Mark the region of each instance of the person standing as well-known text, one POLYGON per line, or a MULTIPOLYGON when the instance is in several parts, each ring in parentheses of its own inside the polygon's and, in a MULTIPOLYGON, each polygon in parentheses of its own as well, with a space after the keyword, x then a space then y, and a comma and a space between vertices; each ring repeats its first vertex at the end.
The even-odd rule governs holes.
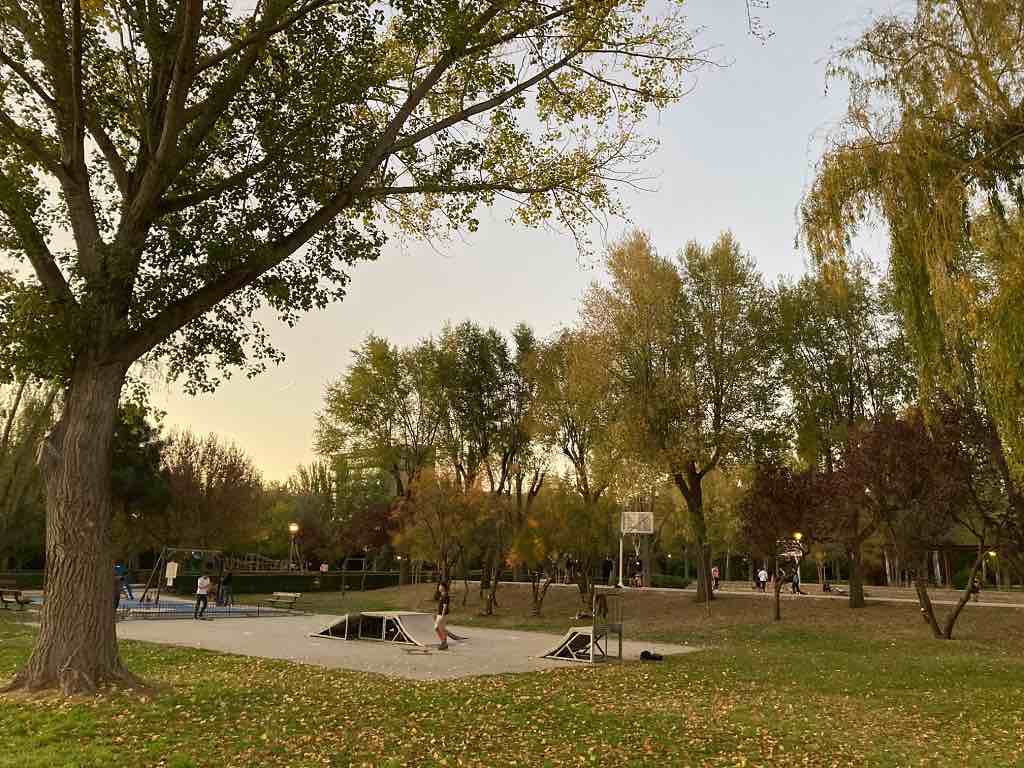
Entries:
POLYGON ((762 566, 762 568, 758 571, 757 575, 758 585, 758 590, 763 593, 766 592, 767 585, 768 579, 768 573, 766 569, 762 566))
POLYGON ((612 573, 614 569, 614 565, 612 559, 606 556, 603 561, 602 566, 602 573, 603 583, 610 586, 612 573))
POLYGON ((129 575, 125 565, 119 560, 115 563, 115 572, 121 584, 121 589, 125 591, 130 599, 134 600, 134 596, 131 587, 129 575))
POLYGON ((208 597, 211 581, 207 575, 203 572, 197 582, 196 595, 196 601, 194 611, 194 619, 200 619, 204 617, 208 604, 208 597))
POLYGON ((450 596, 448 582, 447 580, 440 580, 438 587, 438 605, 434 625, 435 632, 440 640, 438 650, 448 650, 447 640, 448 636, 447 629, 447 620, 450 610, 450 596))
POLYGON ((807 594, 802 592, 801 587, 800 568, 798 563, 793 575, 792 580, 792 590, 793 594, 807 594))
POLYGON ((226 571, 221 579, 218 594, 218 604, 222 606, 228 606, 233 604, 233 575, 231 571, 226 571))
POLYGON ((712 567, 711 571, 712 583, 712 590, 718 590, 720 581, 720 572, 717 565, 712 567))

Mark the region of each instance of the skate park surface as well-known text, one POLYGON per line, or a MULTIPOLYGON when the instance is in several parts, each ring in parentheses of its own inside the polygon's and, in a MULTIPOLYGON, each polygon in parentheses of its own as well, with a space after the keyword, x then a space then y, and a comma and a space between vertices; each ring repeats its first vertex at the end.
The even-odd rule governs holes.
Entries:
MULTIPOLYGON (((466 642, 450 642, 448 651, 437 651, 435 638, 429 647, 365 640, 345 640, 308 636, 338 621, 339 616, 314 614, 275 618, 236 618, 220 621, 136 621, 120 623, 117 628, 118 639, 150 642, 258 657, 280 659, 330 668, 354 670, 413 680, 442 680, 493 674, 533 672, 568 667, 586 668, 591 665, 539 657, 559 642, 561 635, 513 630, 450 626, 451 631, 466 638, 466 642)), ((658 642, 626 641, 622 644, 624 661, 638 660, 643 649, 665 655, 688 653, 699 648, 658 642)))

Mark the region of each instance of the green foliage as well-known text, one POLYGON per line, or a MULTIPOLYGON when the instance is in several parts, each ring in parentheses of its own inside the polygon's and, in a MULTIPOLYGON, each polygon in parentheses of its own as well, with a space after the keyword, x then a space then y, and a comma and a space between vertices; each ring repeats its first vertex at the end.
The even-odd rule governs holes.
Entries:
POLYGON ((874 283, 869 265, 858 260, 843 264, 820 265, 793 284, 781 283, 777 291, 779 348, 783 379, 788 393, 798 453, 803 462, 832 472, 852 426, 894 412, 900 405, 913 399, 916 394, 916 381, 900 324, 888 302, 885 287, 874 283))
POLYGON ((854 232, 880 218, 890 237, 890 272, 896 299, 921 376, 926 402, 937 391, 953 392, 970 404, 979 403, 995 417, 1003 452, 1018 486, 1022 476, 1024 395, 1017 373, 1024 363, 1021 329, 1022 284, 1017 222, 1023 200, 1020 171, 1024 150, 1019 133, 1020 96, 1024 75, 1019 55, 1024 4, 1019 2, 938 0, 918 3, 912 17, 883 16, 838 55, 831 70, 851 87, 847 121, 834 137, 803 205, 803 227, 808 245, 819 260, 846 256, 854 232))
POLYGON ((525 564, 532 570, 541 570, 553 574, 559 563, 570 557, 589 570, 617 546, 618 511, 611 502, 604 500, 593 501, 582 498, 571 485, 559 481, 549 481, 530 507, 526 522, 513 543, 511 561, 525 564))
POLYGON ((493 498, 475 488, 464 489, 457 481, 445 478, 425 477, 416 483, 410 496, 401 503, 397 510, 399 529, 395 538, 396 548, 414 558, 436 563, 440 573, 450 578, 453 573, 453 566, 470 546, 475 534, 483 522, 494 516, 493 507, 505 501, 493 498))
POLYGON ((323 456, 348 456, 350 462, 376 467, 391 474, 398 496, 406 494, 408 485, 416 481, 420 473, 434 458, 443 423, 438 354, 434 341, 428 340, 402 351, 381 338, 370 335, 356 354, 347 374, 326 389, 324 410, 318 415, 316 449, 323 456))
POLYGON ((690 579, 684 577, 671 574, 660 574, 656 573, 651 575, 651 586, 657 588, 666 588, 685 589, 689 587, 691 583, 690 579))
POLYGON ((724 234, 709 248, 690 242, 680 255, 678 265, 658 255, 645 235, 635 232, 609 251, 608 266, 612 280, 611 287, 593 286, 584 301, 584 321, 609 349, 610 372, 621 406, 625 433, 637 455, 675 475, 691 465, 700 473, 748 455, 756 446, 755 434, 772 422, 777 384, 774 378, 768 294, 751 258, 743 253, 729 232, 724 234))
POLYGON ((520 1, 489 6, 474 3, 353 0, 273 3, 250 12, 223 0, 190 7, 162 0, 140 9, 122 2, 85 4, 79 14, 57 12, 45 2, 4 3, 0 27, 0 248, 15 264, 0 275, 0 368, 67 378, 78 364, 130 364, 144 355, 165 358, 171 376, 184 376, 189 388, 212 388, 235 367, 253 374, 279 356, 253 315, 266 306, 287 323, 344 295, 352 263, 378 257, 388 230, 429 237, 477 227, 477 206, 491 204, 499 194, 513 201, 513 217, 531 226, 555 218, 579 233, 595 213, 617 210, 613 186, 628 179, 651 146, 636 129, 651 108, 664 108, 683 93, 682 75, 704 64, 681 16, 672 11, 653 19, 633 0, 569 0, 551 7, 520 1), (67 252, 52 251, 51 231, 66 228, 75 242, 67 252))
POLYGON ((585 500, 598 500, 613 484, 620 465, 623 451, 613 431, 616 422, 614 391, 607 373, 609 364, 599 340, 580 328, 562 332, 540 350, 538 388, 534 418, 540 442, 559 451, 572 465, 576 490, 585 500))

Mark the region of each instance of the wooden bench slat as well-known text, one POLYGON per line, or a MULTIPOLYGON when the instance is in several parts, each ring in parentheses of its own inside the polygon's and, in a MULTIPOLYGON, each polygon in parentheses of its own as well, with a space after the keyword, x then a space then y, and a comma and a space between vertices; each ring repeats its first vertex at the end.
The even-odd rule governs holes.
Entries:
POLYGON ((293 608, 295 604, 301 597, 303 593, 281 592, 275 592, 265 601, 269 604, 291 608, 293 608))

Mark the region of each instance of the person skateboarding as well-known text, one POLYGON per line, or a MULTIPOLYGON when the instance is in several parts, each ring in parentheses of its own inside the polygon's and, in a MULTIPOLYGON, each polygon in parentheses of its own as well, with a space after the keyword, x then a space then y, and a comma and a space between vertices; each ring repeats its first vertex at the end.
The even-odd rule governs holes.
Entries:
POLYGON ((446 624, 448 616, 450 612, 450 596, 448 582, 445 578, 439 582, 438 589, 438 606, 434 624, 434 628, 440 642, 437 650, 447 650, 448 646, 447 642, 448 636, 446 624))

